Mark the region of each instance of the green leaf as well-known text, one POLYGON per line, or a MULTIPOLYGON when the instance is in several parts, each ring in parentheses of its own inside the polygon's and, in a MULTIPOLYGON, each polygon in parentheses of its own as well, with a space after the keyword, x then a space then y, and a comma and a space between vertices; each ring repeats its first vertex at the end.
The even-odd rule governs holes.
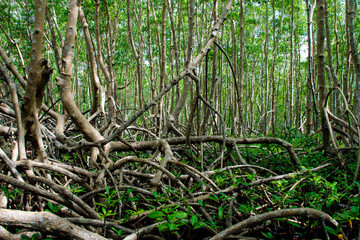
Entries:
POLYGON ((350 209, 352 213, 359 213, 359 208, 355 206, 351 206, 351 208, 350 209))
POLYGON ((328 226, 325 226, 326 231, 333 235, 334 235, 338 234, 335 232, 337 231, 332 228, 328 226))
POLYGON ((150 218, 154 219, 159 218, 166 216, 163 212, 159 211, 155 211, 149 214, 149 218, 150 218))
POLYGON ((53 204, 50 202, 48 202, 48 205, 51 210, 55 209, 54 208, 53 204))
POLYGON ((123 231, 119 229, 119 230, 113 227, 112 226, 112 230, 116 232, 118 235, 119 236, 121 236, 123 232, 123 231))
POLYGON ((163 223, 157 226, 160 232, 164 231, 164 230, 168 229, 168 223, 166 222, 164 223, 163 223))
POLYGON ((219 219, 222 219, 223 217, 223 208, 224 207, 220 206, 218 211, 218 215, 219 219))
POLYGON ((6 187, 2 186, 1 188, 3 192, 4 190, 4 192, 7 196, 9 193, 8 189, 6 187))
POLYGON ((298 223, 290 221, 288 221, 288 223, 296 227, 300 227, 299 228, 301 227, 298 223))
POLYGON ((201 228, 207 225, 203 222, 198 222, 194 227, 193 229, 195 229, 193 230, 201 228))
POLYGON ((169 231, 173 231, 179 229, 177 224, 173 223, 169 223, 168 225, 169 231))
POLYGON ((196 217, 195 215, 191 217, 190 222, 194 227, 197 222, 198 222, 197 215, 196 217))
POLYGON ((105 216, 107 212, 106 208, 102 207, 102 211, 105 216))
POLYGON ((38 233, 34 233, 36 234, 33 234, 31 239, 35 240, 39 238, 38 237, 41 235, 38 233))
POLYGON ((175 212, 177 213, 173 213, 172 216, 173 217, 179 219, 183 219, 187 217, 187 213, 185 212, 175 212))

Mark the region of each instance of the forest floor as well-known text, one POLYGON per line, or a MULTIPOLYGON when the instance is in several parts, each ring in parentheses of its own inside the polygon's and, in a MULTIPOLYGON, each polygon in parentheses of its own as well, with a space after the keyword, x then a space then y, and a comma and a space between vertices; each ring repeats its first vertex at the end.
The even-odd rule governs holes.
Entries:
POLYGON ((46 164, 28 160, 19 162, 17 168, 21 175, 31 165, 37 175, 22 182, 5 174, 1 174, 2 197, 0 215, 4 217, 7 210, 12 214, 7 224, 2 223, 8 234, 19 239, 85 239, 86 234, 95 233, 90 239, 292 239, 358 239, 360 211, 359 182, 353 182, 357 156, 355 150, 342 153, 346 162, 341 164, 335 156, 319 151, 312 151, 319 143, 317 136, 307 137, 291 130, 283 139, 291 144, 301 166, 297 166, 287 149, 273 141, 238 144, 235 139, 228 138, 225 145, 216 137, 199 140, 195 138, 188 144, 183 144, 181 138, 153 141, 128 141, 134 148, 120 153, 111 153, 106 162, 92 167, 87 160, 87 152, 80 149, 68 152, 58 149, 46 164), (79 225, 79 234, 67 235, 65 231, 79 225), (60 220, 64 220, 65 234, 58 226, 60 220), (31 215, 25 222, 26 213, 36 213, 44 214, 40 216, 31 215), (47 221, 36 221, 38 217, 47 221))

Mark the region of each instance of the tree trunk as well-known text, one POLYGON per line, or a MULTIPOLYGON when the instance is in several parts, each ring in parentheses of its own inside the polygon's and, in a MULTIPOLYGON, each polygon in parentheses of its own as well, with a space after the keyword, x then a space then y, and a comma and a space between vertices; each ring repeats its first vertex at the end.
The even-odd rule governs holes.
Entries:
POLYGON ((322 134, 323 146, 325 150, 328 150, 330 147, 329 131, 325 116, 324 107, 326 95, 326 91, 325 66, 325 41, 324 43, 325 37, 325 0, 317 0, 317 11, 318 9, 317 27, 317 74, 319 89, 319 94, 320 112, 321 122, 322 134))
MULTIPOLYGON (((143 87, 142 78, 142 65, 143 63, 141 50, 139 54, 135 46, 132 30, 131 20, 130 11, 130 2, 131 1, 127 0, 127 18, 128 18, 127 22, 129 39, 132 51, 137 63, 137 78, 139 98, 139 103, 140 109, 142 109, 144 105, 143 87)), ((147 126, 146 121, 145 115, 142 115, 142 120, 145 127, 147 126)))
POLYGON ((28 67, 29 71, 29 76, 22 108, 22 120, 26 136, 30 138, 37 158, 41 161, 45 161, 46 155, 41 133, 41 129, 39 120, 39 116, 46 86, 50 78, 52 71, 48 66, 46 60, 42 58, 41 54, 43 45, 43 40, 45 16, 45 11, 48 1, 36 0, 34 29, 32 37, 32 42, 30 60, 28 67))
MULTIPOLYGON (((174 123, 176 127, 177 126, 179 121, 179 115, 181 110, 185 105, 186 100, 188 95, 188 93, 191 87, 191 79, 187 77, 184 80, 184 84, 183 89, 175 107, 172 113, 169 120, 174 123)), ((186 60, 185 66, 188 67, 189 63, 191 62, 193 39, 194 16, 194 11, 195 5, 194 0, 190 0, 189 5, 190 5, 189 14, 189 22, 188 39, 187 43, 186 60)))
POLYGON ((293 127, 293 79, 293 72, 294 66, 293 68, 294 56, 293 57, 294 49, 293 41, 294 31, 294 2, 295 1, 291 0, 291 11, 290 30, 290 63, 289 72, 288 99, 288 108, 289 116, 288 123, 288 127, 291 128, 293 127))
POLYGON ((85 138, 89 141, 96 142, 100 141, 104 139, 97 129, 95 129, 87 120, 76 105, 73 97, 71 91, 71 75, 72 62, 74 54, 74 41, 76 33, 76 25, 78 17, 79 8, 78 1, 74 0, 69 1, 69 12, 67 24, 65 41, 64 42, 61 71, 60 75, 57 79, 57 83, 59 90, 60 96, 63 103, 64 107, 68 114, 79 130, 83 133, 85 138))
POLYGON ((354 25, 355 19, 355 4, 354 0, 348 0, 348 8, 349 6, 347 13, 348 27, 349 33, 349 41, 351 50, 351 54, 354 65, 355 75, 354 74, 355 80, 355 88, 354 95, 353 112, 358 121, 359 121, 360 117, 360 67, 360 61, 359 56, 357 52, 357 43, 355 35, 355 29, 354 25))
POLYGON ((264 117, 263 124, 261 124, 261 131, 263 134, 267 134, 267 130, 268 116, 267 118, 269 105, 268 99, 269 97, 269 89, 268 68, 268 59, 269 47, 268 49, 269 41, 269 7, 268 0, 266 0, 266 17, 265 22, 266 20, 265 27, 265 33, 264 54, 264 79, 265 83, 264 90, 264 99, 263 97, 264 107, 263 111, 264 117))

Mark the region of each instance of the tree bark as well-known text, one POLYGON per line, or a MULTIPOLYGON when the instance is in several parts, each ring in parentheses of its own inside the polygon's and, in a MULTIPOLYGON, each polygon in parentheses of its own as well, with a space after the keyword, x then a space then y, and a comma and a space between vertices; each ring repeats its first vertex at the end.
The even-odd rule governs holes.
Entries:
POLYGON ((48 212, 30 212, 15 210, 0 209, 0 225, 21 227, 24 228, 28 228, 50 233, 57 236, 64 238, 68 238, 80 240, 103 240, 108 239, 96 234, 91 232, 83 228, 77 226, 69 222, 64 219, 53 214, 48 212))
MULTIPOLYGON (((130 11, 130 2, 131 1, 127 0, 127 13, 128 21, 127 19, 128 27, 128 33, 131 47, 132 51, 137 63, 137 79, 138 83, 139 103, 140 109, 143 108, 144 104, 143 84, 142 79, 143 75, 142 70, 143 72, 143 62, 142 58, 143 58, 141 51, 139 52, 141 53, 138 52, 135 46, 132 30, 131 20, 130 11)), ((146 121, 146 119, 144 115, 142 115, 142 119, 144 126, 147 126, 146 121)))
POLYGON ((41 129, 39 120, 39 116, 46 86, 50 78, 52 71, 48 66, 46 60, 42 58, 41 54, 43 45, 44 24, 45 20, 45 12, 47 1, 41 0, 37 0, 35 8, 36 9, 35 14, 34 30, 32 36, 30 60, 28 67, 29 75, 27 86, 22 107, 22 120, 25 131, 25 136, 29 137, 33 145, 36 157, 41 161, 44 161, 46 157, 45 149, 41 134, 41 129))
POLYGON ((359 56, 357 50, 357 43, 355 35, 355 28, 354 24, 355 20, 355 4, 354 0, 348 0, 348 5, 347 18, 348 22, 349 40, 351 50, 351 54, 354 65, 355 75, 355 88, 354 95, 353 112, 359 122, 360 116, 360 65, 360 61, 359 56))
POLYGON ((212 240, 218 240, 225 239, 229 235, 236 232, 240 231, 240 230, 266 221, 275 218, 280 218, 296 216, 303 216, 328 221, 336 226, 339 224, 331 216, 324 212, 315 209, 309 208, 295 208, 291 209, 283 209, 266 213, 261 214, 253 216, 226 229, 219 233, 215 236, 209 239, 212 240))
POLYGON ((319 89, 320 114, 321 120, 322 136, 323 146, 326 151, 330 148, 330 135, 328 126, 326 120, 324 109, 325 100, 326 96, 326 90, 325 67, 325 41, 324 43, 325 37, 325 0, 317 0, 317 8, 318 12, 317 25, 317 66, 318 70, 317 74, 319 89))
POLYGON ((57 83, 59 90, 61 99, 63 103, 65 109, 67 113, 80 131, 84 134, 84 136, 88 141, 95 142, 100 141, 104 139, 97 129, 94 128, 87 120, 76 105, 73 97, 71 91, 72 62, 74 54, 74 43, 76 32, 76 25, 78 16, 79 8, 78 1, 74 0, 69 1, 69 12, 66 31, 66 35, 63 49, 62 54, 62 63, 60 75, 57 79, 57 83))

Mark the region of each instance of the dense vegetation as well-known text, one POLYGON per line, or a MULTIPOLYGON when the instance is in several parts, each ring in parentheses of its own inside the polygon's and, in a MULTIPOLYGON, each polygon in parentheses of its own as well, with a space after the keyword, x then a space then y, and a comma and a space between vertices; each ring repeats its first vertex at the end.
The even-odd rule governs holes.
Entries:
POLYGON ((0 4, 0 239, 341 239, 360 239, 359 165, 360 63, 358 52, 358 11, 355 1, 321 0, 204 1, 186 0, 69 1, 47 0, 6 1, 0 4))

